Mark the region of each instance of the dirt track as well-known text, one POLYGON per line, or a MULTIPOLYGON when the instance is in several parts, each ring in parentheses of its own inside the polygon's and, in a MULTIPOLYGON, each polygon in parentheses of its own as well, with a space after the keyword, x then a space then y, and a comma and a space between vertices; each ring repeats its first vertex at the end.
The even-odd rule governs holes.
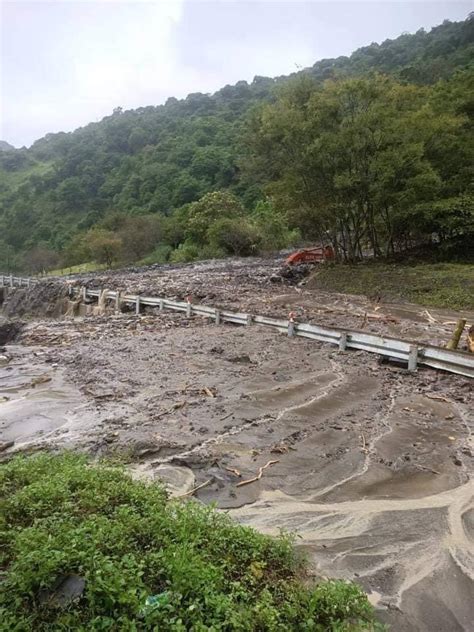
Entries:
MULTIPOLYGON (((471 596, 474 576, 474 505, 473 500, 472 381, 427 369, 410 376, 404 369, 380 364, 377 357, 360 352, 338 353, 334 348, 302 339, 292 339, 260 327, 215 326, 198 317, 188 321, 181 315, 152 313, 137 318, 131 315, 29 323, 19 345, 7 348, 13 359, 0 370, 0 402, 1 427, 4 439, 17 441, 11 450, 75 446, 97 455, 118 451, 128 456, 134 476, 164 479, 175 493, 181 494, 210 480, 196 495, 205 502, 216 501, 238 520, 273 534, 282 528, 296 531, 308 553, 314 574, 351 578, 361 583, 381 610, 381 618, 393 624, 392 630, 452 631, 469 630, 474 614, 471 596), (260 480, 241 486, 237 484, 252 477, 269 461, 278 461, 265 469, 260 480), (32 385, 40 375, 52 380, 32 385)), ((244 281, 223 279, 218 267, 210 276, 204 269, 203 283, 212 287, 199 301, 250 309, 255 313, 283 313, 292 302, 282 296, 297 296, 308 320, 322 317, 318 310, 338 307, 349 313, 333 315, 339 325, 352 326, 353 310, 372 306, 363 299, 317 294, 269 281, 269 274, 244 281), (243 290, 242 303, 236 292, 238 284, 243 290)), ((139 272, 127 280, 119 274, 91 281, 97 285, 136 290, 135 279, 143 292, 181 297, 198 283, 181 268, 161 274, 139 272)), ((446 313, 432 312, 423 321, 421 308, 399 306, 399 323, 366 320, 367 330, 393 327, 419 334, 434 328, 442 335, 446 313), (400 318, 401 314, 418 314, 417 318, 400 318)), ((373 314, 393 314, 394 307, 379 306, 373 314)))

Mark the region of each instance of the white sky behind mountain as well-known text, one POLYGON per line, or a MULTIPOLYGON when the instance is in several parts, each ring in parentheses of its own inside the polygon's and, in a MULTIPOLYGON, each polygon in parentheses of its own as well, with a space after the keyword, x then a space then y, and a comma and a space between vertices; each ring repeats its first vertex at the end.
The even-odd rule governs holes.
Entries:
POLYGON ((242 79, 251 81, 255 75, 275 76, 289 73, 323 58, 349 54, 359 47, 423 28, 428 29, 446 19, 464 20, 473 6, 471 2, 445 1, 342 1, 198 0, 142 1, 100 0, 0 0, 0 138, 17 146, 28 145, 48 132, 69 131, 110 114, 117 105, 125 109, 162 103, 170 96, 183 97, 192 92, 211 92, 242 79))

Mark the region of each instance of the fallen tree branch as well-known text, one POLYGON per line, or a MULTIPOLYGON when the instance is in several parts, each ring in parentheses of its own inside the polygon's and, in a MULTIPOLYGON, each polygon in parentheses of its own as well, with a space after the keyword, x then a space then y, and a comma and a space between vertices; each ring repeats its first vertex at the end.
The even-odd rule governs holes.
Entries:
POLYGON ((258 474, 254 477, 250 479, 242 481, 235 486, 238 487, 246 485, 254 482, 260 479, 262 476, 265 469, 274 464, 279 462, 279 460, 272 460, 267 462, 264 466, 260 467, 259 470, 258 474))
POLYGON ((468 331, 467 342, 467 348, 469 352, 474 353, 474 325, 471 325, 468 331))
POLYGON ((398 318, 385 314, 367 314, 366 317, 369 320, 378 320, 378 321, 394 323, 396 324, 400 322, 398 318))
POLYGON ((446 403, 452 403, 450 400, 445 397, 440 395, 430 394, 425 394, 426 397, 430 399, 435 400, 442 401, 446 403))
POLYGON ((433 324, 438 322, 430 313, 427 309, 423 310, 427 317, 429 322, 433 324))
POLYGON ((439 475, 442 474, 438 471, 428 467, 422 465, 416 464, 414 466, 422 470, 428 471, 435 474, 439 475))
POLYGON ((224 469, 229 472, 235 475, 235 476, 240 478, 241 476, 241 474, 239 470, 233 468, 225 467, 224 469))
POLYGON ((187 492, 174 497, 175 499, 177 498, 181 498, 192 495, 197 491, 205 487, 210 484, 212 479, 208 479, 208 480, 187 492))
POLYGON ((155 416, 155 419, 158 419, 164 416, 184 407, 187 403, 186 399, 185 401, 175 403, 172 407, 168 409, 164 411, 163 411, 155 416))

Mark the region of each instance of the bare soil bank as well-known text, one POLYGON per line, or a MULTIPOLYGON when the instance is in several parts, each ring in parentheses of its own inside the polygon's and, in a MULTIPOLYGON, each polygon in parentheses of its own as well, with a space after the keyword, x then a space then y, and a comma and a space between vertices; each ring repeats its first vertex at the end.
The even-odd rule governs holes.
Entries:
MULTIPOLYGON (((218 327, 199 318, 186 319, 179 314, 154 312, 137 317, 128 314, 80 319, 30 322, 20 335, 19 344, 8 347, 0 371, 0 440, 17 442, 4 455, 19 450, 79 448, 97 456, 116 453, 127 455, 133 475, 166 481, 173 493, 182 494, 205 483, 195 495, 205 502, 214 501, 238 520, 273 534, 282 528, 296 531, 313 564, 314 575, 345 577, 360 582, 379 606, 382 619, 393 624, 392 630, 449 631, 470 630, 474 616, 472 598, 474 571, 474 533, 472 409, 472 380, 426 369, 412 375, 400 368, 379 364, 377 357, 360 352, 339 353, 335 348, 302 339, 293 339, 258 326, 244 328, 227 325, 218 327), (271 461, 259 480, 239 486, 271 461)), ((245 281, 217 268, 209 275, 204 268, 201 284, 211 288, 197 300, 262 313, 286 312, 293 300, 281 299, 281 294, 304 298, 307 315, 327 318, 328 312, 318 313, 321 308, 339 309, 346 314, 329 315, 341 324, 360 319, 350 311, 368 305, 328 293, 326 303, 317 295, 279 285, 257 276, 245 281)), ((155 275, 137 274, 143 293, 183 296, 198 285, 198 273, 186 280, 186 266, 155 275)), ((422 315, 396 306, 400 329, 426 335, 443 327, 423 320, 422 315)), ((121 277, 115 288, 136 290, 135 279, 121 277)), ((396 324, 373 320, 366 327, 390 327, 396 324)), ((113 276, 94 283, 111 288, 113 276)))

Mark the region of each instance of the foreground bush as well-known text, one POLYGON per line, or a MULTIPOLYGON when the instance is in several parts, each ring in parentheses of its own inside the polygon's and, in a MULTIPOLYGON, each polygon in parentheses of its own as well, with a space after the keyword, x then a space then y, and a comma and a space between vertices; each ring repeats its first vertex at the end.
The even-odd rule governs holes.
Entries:
POLYGON ((290 537, 271 539, 249 528, 237 526, 225 515, 195 502, 169 501, 161 487, 132 481, 119 467, 89 465, 84 457, 67 454, 62 456, 43 455, 16 459, 0 467, 1 518, 0 529, 0 561, 3 571, 0 600, 0 630, 157 630, 161 631, 278 630, 374 630, 372 610, 364 594, 354 585, 341 582, 325 582, 310 590, 301 585, 302 564, 294 552, 290 537))

